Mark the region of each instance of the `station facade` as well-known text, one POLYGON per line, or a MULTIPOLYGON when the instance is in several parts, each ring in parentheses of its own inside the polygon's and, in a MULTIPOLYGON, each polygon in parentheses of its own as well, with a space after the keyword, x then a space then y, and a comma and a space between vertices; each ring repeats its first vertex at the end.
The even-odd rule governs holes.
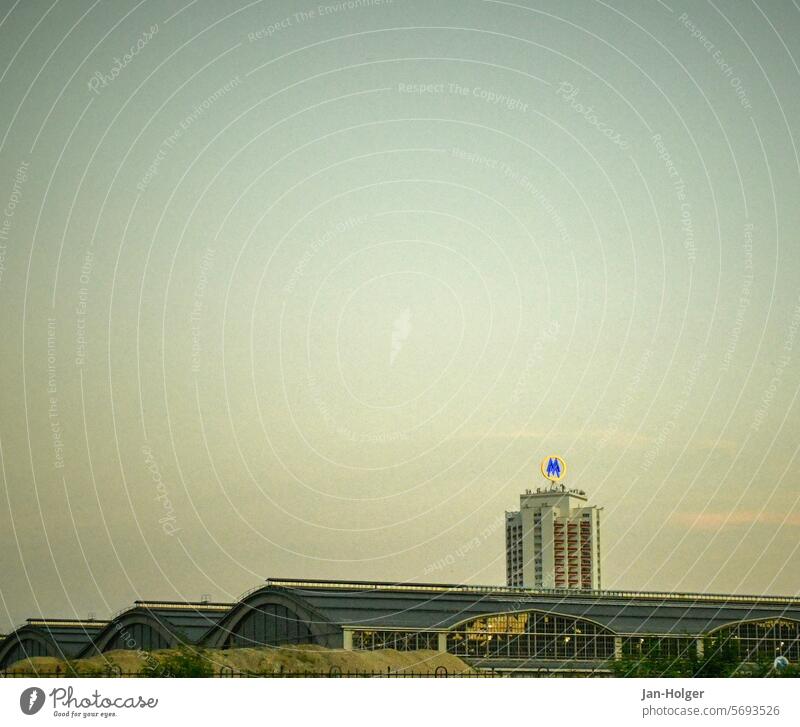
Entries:
POLYGON ((108 621, 53 619, 31 619, 0 641, 0 670, 27 656, 49 656, 72 659, 123 649, 147 651, 184 645, 221 649, 315 644, 331 648, 367 650, 387 649, 440 651, 455 654, 478 669, 601 672, 613 659, 648 654, 662 657, 701 656, 706 645, 732 645, 742 661, 772 659, 781 654, 794 663, 800 662, 800 597, 555 589, 463 585, 285 579, 276 578, 253 590, 234 603, 140 601, 108 621))

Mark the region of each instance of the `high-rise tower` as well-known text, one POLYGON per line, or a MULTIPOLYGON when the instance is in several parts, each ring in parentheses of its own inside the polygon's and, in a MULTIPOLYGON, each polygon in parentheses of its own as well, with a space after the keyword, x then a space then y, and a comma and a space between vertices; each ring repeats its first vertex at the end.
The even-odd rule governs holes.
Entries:
POLYGON ((565 465, 559 458, 551 457, 542 462, 542 472, 551 482, 550 487, 528 490, 520 496, 520 511, 506 512, 506 563, 507 585, 534 588, 559 588, 599 590, 601 586, 600 545, 600 508, 588 504, 586 494, 583 490, 569 489, 557 482, 565 475, 565 465))

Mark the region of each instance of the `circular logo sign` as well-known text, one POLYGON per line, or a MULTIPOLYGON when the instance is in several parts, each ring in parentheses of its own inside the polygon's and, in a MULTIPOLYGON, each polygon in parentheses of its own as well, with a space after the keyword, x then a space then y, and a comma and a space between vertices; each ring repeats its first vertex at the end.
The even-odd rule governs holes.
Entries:
POLYGON ((37 687, 29 687, 22 691, 20 698, 20 707, 22 712, 27 715, 34 715, 44 706, 45 698, 45 692, 41 689, 37 687))
POLYGON ((562 458, 557 456, 546 456, 541 463, 541 470, 542 474, 545 478, 554 482, 562 480, 566 475, 566 464, 562 458))

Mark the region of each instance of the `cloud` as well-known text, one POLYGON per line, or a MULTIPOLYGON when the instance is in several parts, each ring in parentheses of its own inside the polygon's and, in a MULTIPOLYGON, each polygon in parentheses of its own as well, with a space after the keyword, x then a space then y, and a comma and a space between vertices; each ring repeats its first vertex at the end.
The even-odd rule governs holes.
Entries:
MULTIPOLYGON (((655 437, 628 430, 613 428, 605 429, 561 430, 515 430, 495 431, 490 433, 470 432, 464 434, 463 438, 476 439, 563 439, 580 439, 595 440, 597 448, 610 447, 629 450, 643 449, 654 444, 657 440, 655 437)), ((689 451, 706 451, 711 450, 724 451, 731 455, 735 454, 739 446, 736 441, 727 439, 716 439, 708 437, 696 437, 689 442, 688 447, 689 451)), ((681 440, 680 447, 685 444, 681 440)))
POLYGON ((700 512, 685 512, 673 514, 670 519, 672 523, 696 530, 717 530, 727 527, 760 524, 800 527, 800 513, 784 513, 747 510, 738 511, 700 512))

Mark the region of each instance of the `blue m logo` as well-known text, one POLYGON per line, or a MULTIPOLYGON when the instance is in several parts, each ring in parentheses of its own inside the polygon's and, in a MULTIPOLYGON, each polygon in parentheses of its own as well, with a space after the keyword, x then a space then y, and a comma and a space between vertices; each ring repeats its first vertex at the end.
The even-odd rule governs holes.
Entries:
POLYGON ((561 467, 559 462, 557 458, 550 457, 548 461, 546 472, 547 476, 552 476, 557 478, 561 476, 561 467))

